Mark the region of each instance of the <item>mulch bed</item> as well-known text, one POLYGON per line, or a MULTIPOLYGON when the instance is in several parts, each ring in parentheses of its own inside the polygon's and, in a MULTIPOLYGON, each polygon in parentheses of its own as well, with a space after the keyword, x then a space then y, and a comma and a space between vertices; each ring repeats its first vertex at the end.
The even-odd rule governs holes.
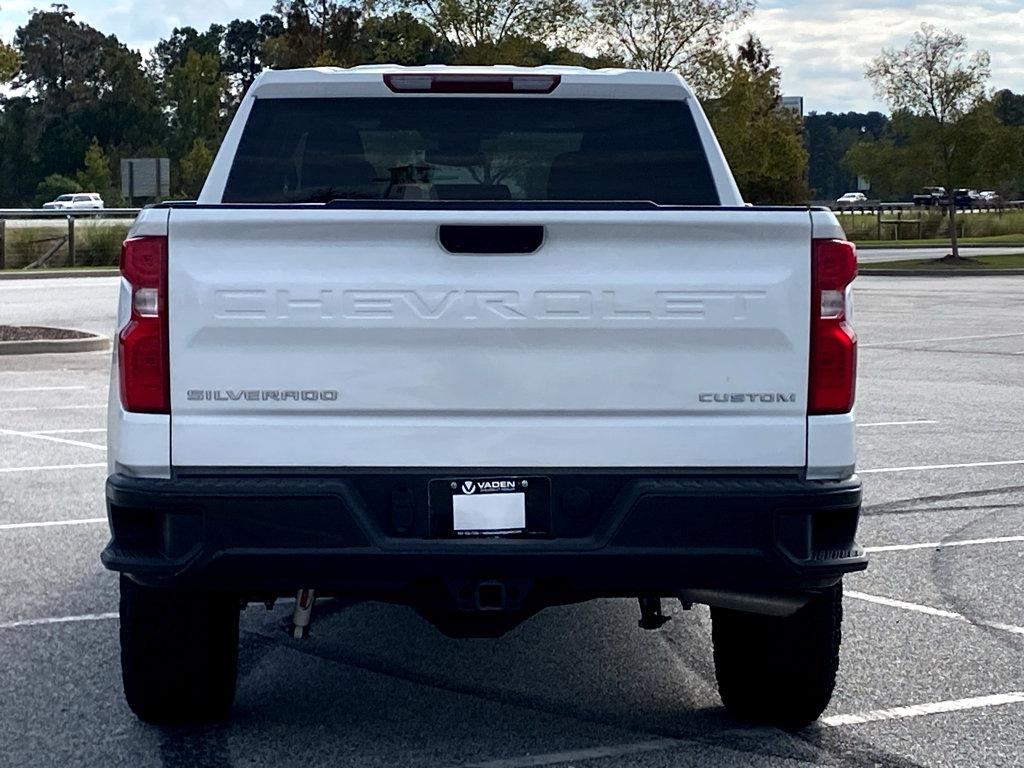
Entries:
POLYGON ((0 342, 19 341, 58 340, 86 338, 92 335, 85 332, 75 330, 35 326, 18 326, 0 325, 0 342))

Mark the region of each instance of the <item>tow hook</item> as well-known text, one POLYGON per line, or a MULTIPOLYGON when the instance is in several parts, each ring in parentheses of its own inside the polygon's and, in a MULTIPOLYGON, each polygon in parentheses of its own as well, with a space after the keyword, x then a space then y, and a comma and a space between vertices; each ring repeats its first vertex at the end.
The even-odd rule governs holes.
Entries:
POLYGON ((301 589, 297 592, 295 608, 293 614, 291 632, 291 636, 296 639, 303 639, 308 638, 312 615, 313 608, 315 601, 315 591, 312 589, 301 589))
POLYGON ((672 618, 667 616, 662 613, 662 602, 660 597, 642 596, 638 598, 641 615, 637 625, 644 630, 655 630, 659 629, 672 618))

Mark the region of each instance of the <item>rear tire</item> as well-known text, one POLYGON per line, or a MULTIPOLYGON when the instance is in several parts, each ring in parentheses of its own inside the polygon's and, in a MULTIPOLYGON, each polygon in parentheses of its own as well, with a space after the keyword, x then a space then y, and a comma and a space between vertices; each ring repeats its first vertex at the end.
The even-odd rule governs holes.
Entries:
POLYGON ((834 688, 839 659, 842 611, 842 583, 816 596, 795 614, 787 617, 768 616, 727 609, 712 608, 714 659, 719 692, 723 703, 733 716, 743 720, 795 730, 816 720, 828 705, 834 688))
POLYGON ((153 723, 198 723, 225 720, 234 700, 238 654, 239 606, 237 598, 227 595, 177 589, 144 587, 122 574, 120 580, 120 633, 123 686, 128 705, 140 719, 153 723))

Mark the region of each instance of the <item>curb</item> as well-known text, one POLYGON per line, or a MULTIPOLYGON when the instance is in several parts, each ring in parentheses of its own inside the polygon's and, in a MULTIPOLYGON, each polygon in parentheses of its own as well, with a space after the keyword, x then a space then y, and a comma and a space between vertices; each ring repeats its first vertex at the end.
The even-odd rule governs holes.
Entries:
POLYGON ((47 270, 0 270, 0 280, 9 279, 23 279, 28 278, 33 279, 56 278, 99 277, 116 277, 120 275, 119 268, 101 268, 97 269, 85 269, 63 270, 59 269, 47 270))
POLYGON ((993 269, 985 268, 952 270, 928 269, 903 269, 889 268, 873 269, 862 267, 857 271, 861 275, 893 276, 908 277, 954 277, 975 276, 1024 275, 1024 269, 1020 268, 993 269))
POLYGON ((99 351, 109 349, 111 342, 111 338, 101 335, 91 333, 89 337, 70 339, 5 341, 0 343, 0 356, 9 355, 41 354, 50 353, 71 353, 99 351))

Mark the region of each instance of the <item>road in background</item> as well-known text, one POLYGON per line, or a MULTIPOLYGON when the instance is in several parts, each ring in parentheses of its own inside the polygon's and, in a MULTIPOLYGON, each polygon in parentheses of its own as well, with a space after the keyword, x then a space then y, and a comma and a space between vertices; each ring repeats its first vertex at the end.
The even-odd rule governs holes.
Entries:
MULTIPOLYGON (((116 577, 102 569, 97 556, 107 539, 103 498, 105 404, 110 354, 0 356, 0 649, 0 765, 443 765, 500 763, 520 766, 829 765, 1020 765, 1024 760, 1024 588, 1024 445, 1024 414, 1019 407, 1024 344, 1024 277, 900 278, 860 277, 855 288, 861 353, 858 407, 860 463, 866 491, 860 542, 876 549, 869 571, 847 578, 842 658, 836 695, 822 722, 797 734, 750 727, 727 718, 715 693, 707 610, 666 602, 673 619, 659 632, 640 631, 635 601, 609 600, 546 610, 500 640, 450 640, 403 606, 319 602, 309 641, 295 642, 283 631, 290 607, 249 607, 243 614, 238 698, 230 724, 208 727, 157 728, 136 721, 123 702, 119 680, 116 577)), ((0 322, 65 323, 113 333, 117 279, 0 281, 0 322)))
MULTIPOLYGON (((930 247, 858 248, 858 263, 865 264, 890 261, 940 258, 952 252, 949 246, 935 246, 930 247)), ((974 257, 998 254, 1024 254, 1024 247, 1016 246, 965 246, 960 246, 961 256, 974 257)))

